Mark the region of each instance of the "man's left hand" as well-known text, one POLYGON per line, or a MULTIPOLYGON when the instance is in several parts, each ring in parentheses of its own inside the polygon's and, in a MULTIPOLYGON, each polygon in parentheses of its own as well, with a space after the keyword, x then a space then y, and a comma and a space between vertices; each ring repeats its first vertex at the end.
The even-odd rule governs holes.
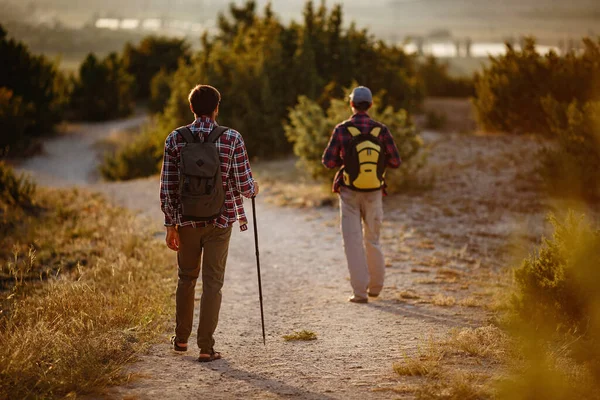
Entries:
POLYGON ((178 251, 180 246, 180 241, 179 234, 176 228, 177 227, 167 227, 166 239, 166 243, 169 249, 173 250, 174 251, 178 251))

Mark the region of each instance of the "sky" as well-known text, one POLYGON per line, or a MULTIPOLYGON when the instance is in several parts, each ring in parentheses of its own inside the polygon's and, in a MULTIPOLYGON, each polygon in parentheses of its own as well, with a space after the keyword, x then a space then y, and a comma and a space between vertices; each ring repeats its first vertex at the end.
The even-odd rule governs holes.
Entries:
MULTIPOLYGON (((553 44, 558 40, 581 37, 587 35, 600 35, 600 0, 342 0, 346 22, 354 19, 359 27, 366 27, 384 39, 400 39, 409 35, 426 35, 435 31, 447 30, 457 37, 473 37, 477 39, 502 40, 506 38, 532 34, 553 44)), ((0 5, 11 5, 26 11, 27 16, 44 20, 56 19, 73 26, 80 26, 97 16, 108 16, 124 18, 146 18, 153 17, 186 20, 193 22, 204 22, 215 19, 216 14, 226 8, 231 0, 0 0, 0 5)), ((272 0, 273 9, 285 21, 300 19, 305 0, 272 0)), ((257 0, 260 10, 269 0, 257 0)), ((315 5, 319 4, 321 0, 314 0, 315 5)), ((335 1, 327 1, 329 6, 335 1)))

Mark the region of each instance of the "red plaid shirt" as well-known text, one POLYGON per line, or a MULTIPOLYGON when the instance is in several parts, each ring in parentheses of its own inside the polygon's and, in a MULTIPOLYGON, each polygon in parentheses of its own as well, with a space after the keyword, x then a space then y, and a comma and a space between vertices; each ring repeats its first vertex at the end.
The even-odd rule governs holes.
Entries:
MULTIPOLYGON (((372 128, 376 126, 382 127, 379 137, 385 152, 386 167, 390 168, 398 168, 401 163, 400 155, 389 129, 384 125, 370 118, 368 114, 363 112, 358 112, 352 116, 349 121, 364 134, 369 133, 372 128)), ((328 145, 323 154, 322 158, 322 162, 325 167, 330 169, 343 167, 346 149, 352 137, 343 126, 348 121, 344 121, 335 127, 328 145)), ((338 193, 341 185, 343 185, 343 176, 341 168, 336 175, 333 185, 333 192, 338 193)))
MULTIPOLYGON (((250 198, 255 194, 255 187, 244 142, 241 134, 230 128, 218 138, 216 145, 220 155, 223 186, 226 194, 224 212, 214 220, 206 222, 195 222, 183 217, 179 194, 180 172, 179 173, 180 151, 186 142, 178 132, 174 131, 166 138, 163 163, 161 174, 161 183, 160 194, 161 208, 165 216, 165 226, 187 226, 202 227, 210 224, 222 228, 228 227, 238 220, 243 231, 247 229, 247 221, 244 210, 242 196, 250 198)), ((206 117, 200 117, 187 126, 194 135, 201 135, 204 141, 217 123, 206 117)))

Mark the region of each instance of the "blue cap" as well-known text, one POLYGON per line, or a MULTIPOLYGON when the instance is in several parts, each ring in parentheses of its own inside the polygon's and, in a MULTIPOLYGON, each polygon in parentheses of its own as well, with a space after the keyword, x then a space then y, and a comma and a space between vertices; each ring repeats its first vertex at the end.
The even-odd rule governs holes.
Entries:
POLYGON ((371 104, 373 101, 372 93, 370 89, 366 87, 362 86, 359 86, 354 89, 350 95, 350 99, 353 103, 358 104, 358 103, 367 102, 371 104))

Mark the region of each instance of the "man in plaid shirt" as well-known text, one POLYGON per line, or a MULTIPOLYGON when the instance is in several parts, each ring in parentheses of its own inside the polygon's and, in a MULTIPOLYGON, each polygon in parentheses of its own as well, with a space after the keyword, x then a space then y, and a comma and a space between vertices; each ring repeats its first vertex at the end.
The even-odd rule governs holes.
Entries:
MULTIPOLYGON (((171 340, 175 351, 186 351, 188 339, 192 330, 196 281, 202 271, 202 291, 197 339, 197 343, 200 350, 199 361, 204 362, 221 358, 221 354, 215 351, 213 334, 217 326, 221 300, 221 290, 223 283, 229 244, 233 224, 238 220, 242 231, 247 230, 247 221, 244 210, 242 196, 250 198, 258 194, 258 184, 253 178, 243 138, 236 130, 228 129, 218 139, 215 144, 219 153, 220 163, 225 198, 224 211, 214 220, 207 222, 196 222, 183 216, 181 203, 179 198, 180 172, 180 152, 186 143, 180 132, 174 131, 166 138, 161 176, 160 199, 167 229, 166 240, 167 246, 172 250, 177 251, 178 269, 178 280, 176 296, 176 323, 175 334, 171 340)), ((199 85, 191 91, 189 97, 190 107, 195 117, 195 121, 187 126, 194 136, 206 139, 215 126, 221 99, 220 93, 213 87, 206 85, 199 85)))
MULTIPOLYGON (((341 227, 346 257, 351 278, 353 294, 348 300, 355 303, 368 303, 368 297, 377 297, 383 288, 385 271, 385 263, 380 244, 380 230, 383 218, 382 197, 385 191, 385 184, 379 189, 367 192, 363 191, 355 191, 344 185, 343 174, 344 160, 348 145, 352 136, 343 125, 348 121, 344 121, 335 127, 328 145, 324 152, 322 159, 323 165, 330 169, 342 167, 338 172, 334 180, 333 191, 340 194, 341 227)), ((381 127, 379 138, 385 158, 385 164, 387 168, 398 168, 401 163, 399 152, 391 134, 386 126, 370 118, 367 113, 373 102, 371 91, 367 88, 362 86, 354 89, 350 97, 353 114, 349 121, 364 134, 369 134, 372 128, 381 127)))

